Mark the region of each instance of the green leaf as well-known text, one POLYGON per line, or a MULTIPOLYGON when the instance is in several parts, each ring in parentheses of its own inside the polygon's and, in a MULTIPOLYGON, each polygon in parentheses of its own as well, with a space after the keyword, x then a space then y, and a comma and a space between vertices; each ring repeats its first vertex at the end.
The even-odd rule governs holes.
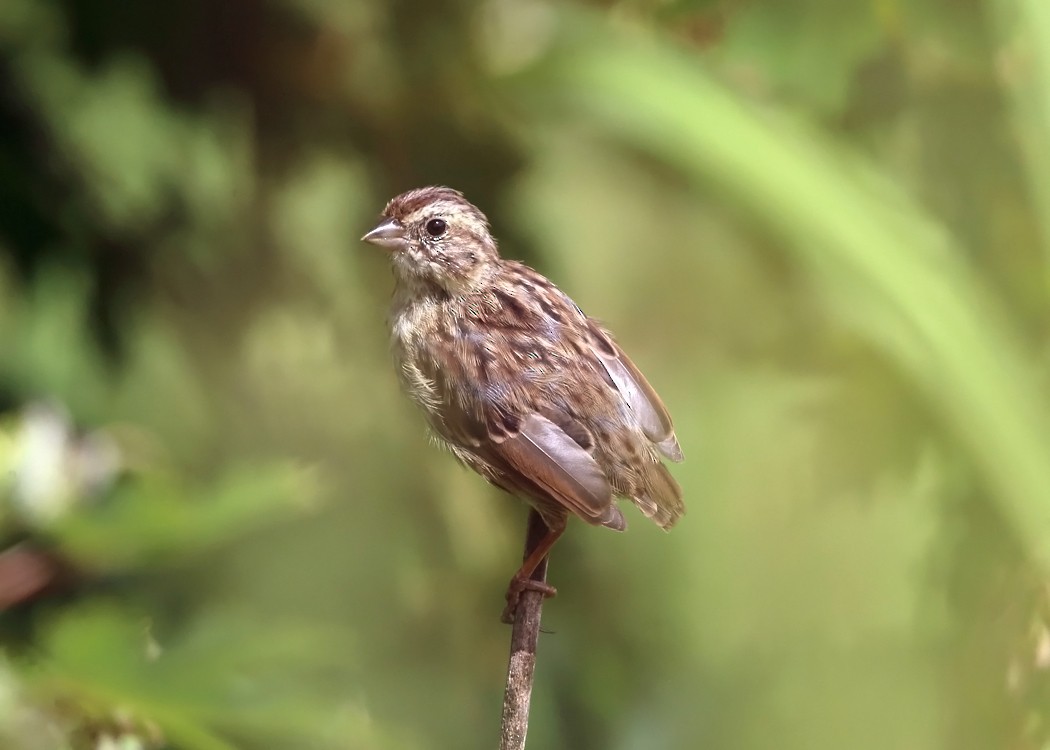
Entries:
MULTIPOLYGON (((313 626, 284 622, 259 623, 256 619, 213 613, 191 624, 187 631, 171 640, 158 643, 146 619, 114 608, 95 606, 67 611, 46 628, 40 656, 25 673, 37 694, 72 703, 82 716, 106 720, 118 709, 138 722, 155 723, 172 743, 199 750, 225 750, 234 746, 217 731, 286 737, 293 744, 299 733, 323 731, 338 726, 348 731, 352 729, 333 703, 344 699, 331 691, 322 675, 337 668, 345 672, 346 636, 313 626)), ((365 735, 372 730, 358 721, 354 734, 365 735)))
POLYGON ((311 471, 287 464, 235 468, 212 486, 194 487, 165 474, 153 473, 130 479, 106 498, 94 505, 87 504, 58 522, 53 531, 65 553, 94 570, 113 570, 167 562, 186 558, 194 553, 242 536, 246 531, 268 524, 302 508, 315 496, 315 477, 311 471))
POLYGON ((823 0, 789 0, 785 2, 748 5, 731 17, 723 43, 716 48, 713 57, 726 67, 730 75, 739 74, 767 89, 802 99, 811 107, 828 114, 841 112, 857 68, 875 52, 883 38, 874 3, 860 2, 845 3, 823 0))

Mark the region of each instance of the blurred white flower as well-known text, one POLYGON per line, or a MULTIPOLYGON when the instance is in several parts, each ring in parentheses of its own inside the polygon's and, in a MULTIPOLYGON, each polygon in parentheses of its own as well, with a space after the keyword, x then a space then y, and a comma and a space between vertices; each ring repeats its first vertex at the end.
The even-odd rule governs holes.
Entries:
POLYGON ((14 508, 27 522, 36 525, 45 525, 64 515, 72 506, 107 489, 123 465, 121 454, 115 442, 101 430, 82 435, 77 433, 67 412, 61 407, 52 403, 36 402, 25 407, 20 427, 16 433, 13 454, 13 485, 11 495, 14 508))

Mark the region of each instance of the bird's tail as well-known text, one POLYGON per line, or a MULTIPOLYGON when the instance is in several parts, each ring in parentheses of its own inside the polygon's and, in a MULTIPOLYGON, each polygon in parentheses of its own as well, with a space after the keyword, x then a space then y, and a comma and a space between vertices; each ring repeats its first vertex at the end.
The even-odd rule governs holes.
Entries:
POLYGON ((681 488, 662 462, 656 461, 647 467, 643 480, 643 489, 636 497, 632 498, 644 515, 651 519, 664 530, 669 530, 685 512, 681 488))

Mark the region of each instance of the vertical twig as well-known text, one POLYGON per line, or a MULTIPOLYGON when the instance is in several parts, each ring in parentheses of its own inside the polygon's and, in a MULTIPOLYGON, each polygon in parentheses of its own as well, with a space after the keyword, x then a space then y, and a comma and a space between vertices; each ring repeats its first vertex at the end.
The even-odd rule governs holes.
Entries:
MULTIPOLYGON (((501 725, 500 750, 523 750, 525 746, 542 607, 544 595, 539 591, 525 590, 521 595, 514 617, 501 725)), ((530 510, 527 527, 524 558, 528 558, 530 553, 549 531, 538 513, 534 510, 530 510)), ((531 579, 545 583, 548 560, 546 556, 531 575, 531 579)))

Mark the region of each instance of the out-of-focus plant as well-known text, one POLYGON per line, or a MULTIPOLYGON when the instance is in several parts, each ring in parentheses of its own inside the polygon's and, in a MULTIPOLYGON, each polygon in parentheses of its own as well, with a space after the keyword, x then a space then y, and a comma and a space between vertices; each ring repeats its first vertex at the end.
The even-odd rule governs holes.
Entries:
POLYGON ((316 493, 311 472, 284 464, 235 469, 211 483, 192 482, 159 465, 121 470, 118 440, 101 430, 79 436, 58 408, 39 404, 28 407, 4 432, 4 475, 13 478, 2 498, 6 548, 0 551, 0 589, 13 595, 3 598, 8 637, 23 629, 27 620, 39 624, 3 669, 8 686, 6 716, 23 718, 4 723, 8 743, 18 746, 29 725, 56 741, 66 731, 104 746, 122 733, 144 746, 235 747, 232 737, 265 737, 295 743, 304 737, 329 736, 376 742, 360 715, 326 696, 304 692, 302 686, 348 666, 345 635, 338 637, 292 615, 263 626, 235 607, 186 608, 174 621, 161 616, 154 585, 181 564, 300 512, 316 493), (19 575, 35 562, 41 574, 19 589, 19 575))
POLYGON ((382 256, 354 243, 390 195, 421 184, 451 184, 487 211, 505 254, 531 262, 617 331, 672 410, 688 461, 676 468, 690 512, 670 536, 634 524, 622 537, 571 527, 550 568, 561 595, 546 607, 529 740, 548 748, 1039 747, 1046 742, 1047 390, 1047 16, 1038 0, 985 0, 969 3, 752 0, 555 4, 530 0, 135 4, 0 2, 0 545, 1 592, 0 743, 6 746, 351 747, 489 747, 495 737, 506 633, 497 623, 504 572, 520 551, 521 512, 431 448, 393 383, 381 324, 391 282, 382 256))

